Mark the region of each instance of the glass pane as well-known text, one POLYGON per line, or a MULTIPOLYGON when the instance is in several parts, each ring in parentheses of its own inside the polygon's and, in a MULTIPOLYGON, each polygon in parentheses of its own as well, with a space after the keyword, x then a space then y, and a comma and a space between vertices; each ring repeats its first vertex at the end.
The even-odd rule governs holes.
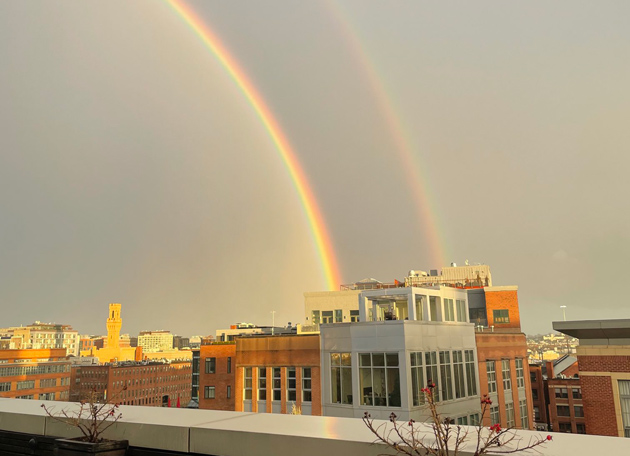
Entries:
POLYGON ((349 353, 342 353, 341 356, 341 365, 344 366, 351 366, 351 354, 349 353))
POLYGON ((376 366, 385 366, 385 357, 383 353, 373 353, 372 356, 373 365, 376 366))
POLYGON ((388 399, 389 406, 394 407, 401 407, 401 402, 400 379, 399 368, 393 369, 387 369, 387 377, 388 399))
POLYGON ((341 390, 340 371, 340 367, 332 367, 331 370, 331 403, 341 403, 341 390))
POLYGON ((399 364, 398 353, 387 353, 386 356, 386 362, 388 367, 394 366, 398 366, 399 364))
POLYGON ((371 364, 371 356, 369 353, 365 353, 363 354, 359 354, 359 358, 360 366, 370 366, 371 364))
POLYGON ((373 405, 373 401, 372 394, 373 392, 372 387, 372 383, 371 368, 362 368, 359 370, 360 380, 360 391, 362 392, 361 399, 361 405, 366 405, 370 406, 373 405))
POLYGON ((352 393, 352 369, 345 369, 341 369, 342 381, 342 404, 353 404, 352 393))
POLYGON ((331 364, 335 366, 341 365, 340 364, 340 354, 338 353, 331 353, 331 364))

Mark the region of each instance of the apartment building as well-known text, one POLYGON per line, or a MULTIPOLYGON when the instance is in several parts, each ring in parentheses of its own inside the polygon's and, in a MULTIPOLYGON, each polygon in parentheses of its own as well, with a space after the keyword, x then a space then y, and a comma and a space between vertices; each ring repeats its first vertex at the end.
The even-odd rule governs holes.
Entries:
POLYGON ((67 401, 69 397, 71 365, 66 356, 67 350, 63 348, 51 349, 16 349, 0 350, 0 397, 9 398, 67 401))
POLYGON ((78 331, 72 329, 71 325, 66 325, 51 323, 42 323, 37 321, 32 324, 24 327, 11 327, 2 331, 11 337, 10 349, 57 349, 61 348, 65 349, 67 355, 78 356, 80 347, 78 331))
POLYGON ((503 427, 529 429, 533 428, 534 418, 531 392, 531 379, 528 360, 526 335, 521 331, 518 298, 518 288, 514 286, 487 287, 467 289, 470 321, 475 324, 475 335, 480 377, 481 393, 488 394, 493 403, 484 423, 488 425, 499 423, 503 427))
POLYGON ((186 407, 191 398, 192 367, 190 361, 179 361, 167 363, 155 362, 131 362, 84 366, 78 365, 72 367, 70 397, 72 401, 78 401, 86 397, 92 392, 96 392, 99 401, 107 398, 124 405, 164 406, 177 407, 186 407))
POLYGON ((421 422, 428 418, 428 412, 421 389, 430 381, 436 384, 436 397, 440 403, 441 411, 459 424, 478 424, 480 417, 480 399, 474 326, 468 322, 467 291, 439 285, 432 287, 399 287, 361 291, 358 296, 360 322, 324 324, 320 326, 321 342, 322 392, 323 414, 327 416, 362 417, 366 411, 376 418, 387 419, 392 411, 402 420, 413 419, 421 422))
POLYGON ((143 353, 151 353, 163 351, 169 351, 173 349, 173 334, 169 331, 160 330, 158 331, 140 331, 138 338, 138 347, 142 348, 143 353))
MULTIPOLYGON (((580 340, 577 349, 578 369, 581 398, 583 409, 577 413, 584 414, 585 430, 587 434, 626 437, 630 437, 630 319, 621 319, 617 320, 597 320, 553 322, 553 329, 580 340)), ((570 407, 573 393, 567 402, 570 407)))

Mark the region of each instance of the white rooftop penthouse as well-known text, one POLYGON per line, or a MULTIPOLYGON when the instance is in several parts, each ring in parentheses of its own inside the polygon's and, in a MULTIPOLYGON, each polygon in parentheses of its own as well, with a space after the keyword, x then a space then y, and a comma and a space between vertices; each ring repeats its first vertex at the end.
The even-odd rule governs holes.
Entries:
POLYGON ((468 295, 466 290, 440 285, 428 287, 409 287, 364 291, 358 294, 360 321, 407 320, 443 322, 468 322, 468 295))
POLYGON ((437 395, 442 412, 460 424, 474 423, 479 419, 480 403, 474 325, 468 322, 467 292, 450 287, 408 288, 363 291, 358 295, 361 322, 326 324, 320 326, 323 415, 361 418, 366 411, 376 418, 387 419, 392 411, 403 420, 425 421, 429 416, 421 390, 430 381, 437 385, 437 395))

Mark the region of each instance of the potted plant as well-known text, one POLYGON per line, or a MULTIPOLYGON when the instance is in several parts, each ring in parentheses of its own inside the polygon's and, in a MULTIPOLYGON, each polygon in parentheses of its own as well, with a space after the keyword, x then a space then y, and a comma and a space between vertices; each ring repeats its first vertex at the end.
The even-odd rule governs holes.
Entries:
POLYGON ((119 406, 114 397, 108 400, 100 400, 97 391, 93 390, 88 394, 87 398, 79 403, 79 409, 71 412, 65 409, 57 413, 44 404, 40 405, 51 418, 77 428, 83 435, 70 439, 57 439, 55 453, 60 456, 76 456, 90 454, 101 456, 123 456, 127 453, 128 440, 109 440, 102 437, 103 433, 110 427, 122 418, 122 413, 118 410, 119 406))

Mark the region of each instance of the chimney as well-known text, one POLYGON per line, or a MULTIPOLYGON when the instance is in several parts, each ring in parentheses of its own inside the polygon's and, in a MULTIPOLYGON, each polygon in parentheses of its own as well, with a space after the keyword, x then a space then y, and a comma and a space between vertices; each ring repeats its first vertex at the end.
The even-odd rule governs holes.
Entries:
POLYGON ((547 379, 552 379, 555 377, 554 372, 553 362, 551 361, 547 361, 545 362, 546 368, 547 379))

